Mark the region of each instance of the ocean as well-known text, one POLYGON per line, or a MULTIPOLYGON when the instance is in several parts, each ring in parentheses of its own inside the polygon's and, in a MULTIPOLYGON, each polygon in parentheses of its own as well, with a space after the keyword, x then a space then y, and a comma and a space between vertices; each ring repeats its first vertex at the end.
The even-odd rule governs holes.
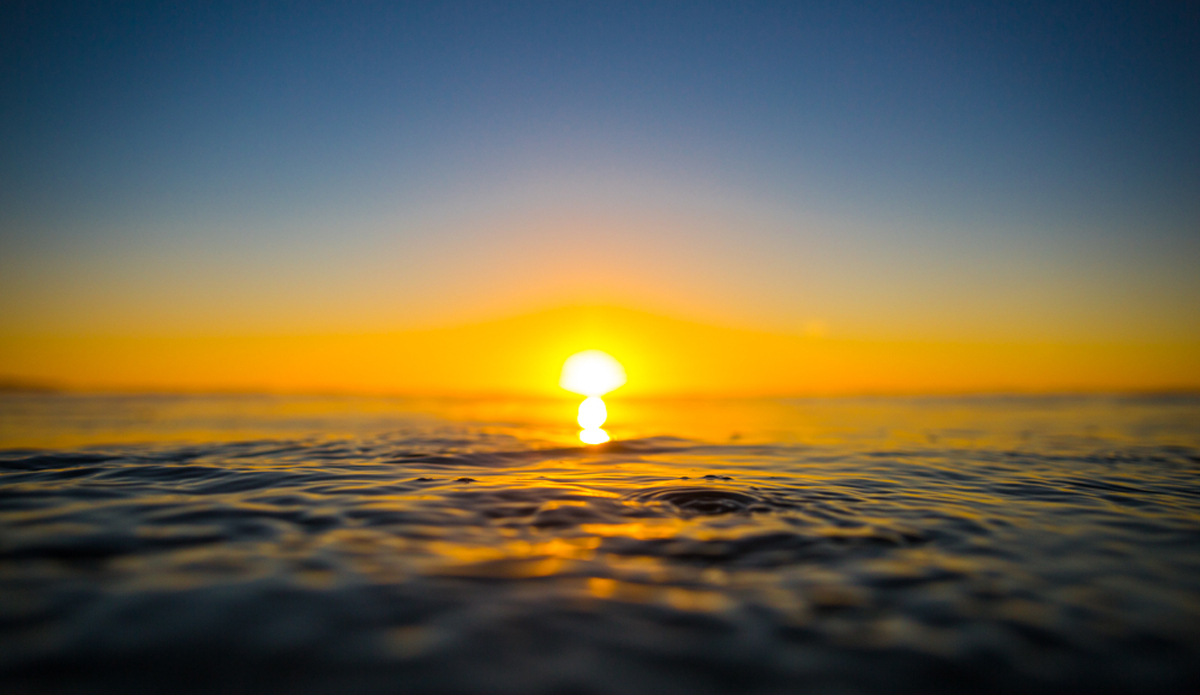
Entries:
POLYGON ((1012 396, 610 401, 607 444, 587 447, 578 440, 573 401, 310 396, 0 393, 0 683, 5 693, 689 693, 1200 693, 1200 396, 1012 396))

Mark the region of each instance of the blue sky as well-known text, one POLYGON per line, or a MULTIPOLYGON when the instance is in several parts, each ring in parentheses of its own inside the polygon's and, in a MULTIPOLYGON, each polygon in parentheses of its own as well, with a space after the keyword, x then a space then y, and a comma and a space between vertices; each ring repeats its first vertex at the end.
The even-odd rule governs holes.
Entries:
POLYGON ((0 244, 0 331, 301 330, 377 330, 481 318, 571 302, 617 303, 726 323, 792 331, 816 321, 849 334, 1005 339, 1200 340, 1200 195, 1200 9, 1187 3, 735 3, 111 3, 8 6, 0 23, 0 244), (601 258, 577 277, 530 284, 527 277, 581 255, 601 258), (552 220, 579 220, 609 245, 555 237, 552 220), (979 313, 1001 316, 990 332, 979 313), (659 284, 630 279, 648 272, 659 284))

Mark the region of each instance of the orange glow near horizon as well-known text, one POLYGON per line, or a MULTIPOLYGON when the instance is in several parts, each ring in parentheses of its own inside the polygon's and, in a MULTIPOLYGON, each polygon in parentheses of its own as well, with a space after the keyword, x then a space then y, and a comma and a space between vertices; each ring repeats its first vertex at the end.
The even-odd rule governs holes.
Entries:
POLYGON ((560 398, 563 358, 600 345, 619 357, 629 382, 620 389, 621 398, 664 397, 731 397, 924 393, 1145 391, 1200 388, 1200 345, 1193 343, 1100 343, 891 340, 759 331, 706 324, 615 307, 586 306, 561 308, 488 322, 429 330, 365 334, 250 335, 22 335, 0 333, 0 379, 86 390, 214 392, 344 393, 471 397, 506 396, 560 398))

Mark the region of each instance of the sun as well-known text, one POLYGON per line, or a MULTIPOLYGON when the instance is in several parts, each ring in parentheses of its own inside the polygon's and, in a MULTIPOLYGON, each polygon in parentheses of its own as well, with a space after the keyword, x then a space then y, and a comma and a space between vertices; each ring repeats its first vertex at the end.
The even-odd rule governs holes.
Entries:
POLYGON ((581 395, 599 397, 621 386, 626 383, 626 374, 621 364, 611 356, 601 350, 587 350, 570 356, 564 363, 559 384, 564 389, 581 395))
POLYGON ((600 396, 622 386, 626 381, 625 371, 621 364, 608 354, 598 350, 587 350, 570 356, 564 363, 559 383, 562 388, 587 397, 579 406, 577 421, 583 429, 578 435, 585 444, 600 444, 609 440, 609 435, 600 427, 607 418, 607 408, 600 396))

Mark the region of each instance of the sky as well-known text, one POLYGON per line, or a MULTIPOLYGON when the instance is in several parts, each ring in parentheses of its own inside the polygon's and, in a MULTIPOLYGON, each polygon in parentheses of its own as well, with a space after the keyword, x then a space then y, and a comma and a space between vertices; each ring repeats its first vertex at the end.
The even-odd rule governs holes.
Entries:
POLYGON ((768 394, 914 391, 1200 389, 1200 8, 1192 3, 753 3, 15 3, 0 8, 0 378, 94 388, 333 390, 428 393, 551 392, 564 350, 600 348, 628 363, 631 394, 768 394))

